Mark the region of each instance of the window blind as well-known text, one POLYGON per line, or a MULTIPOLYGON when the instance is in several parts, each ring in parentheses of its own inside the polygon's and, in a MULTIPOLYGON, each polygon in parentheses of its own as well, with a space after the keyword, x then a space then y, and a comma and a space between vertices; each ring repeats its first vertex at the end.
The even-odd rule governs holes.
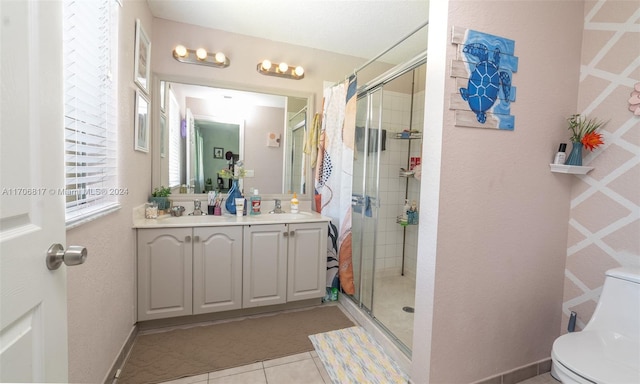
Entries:
POLYGON ((180 115, 179 104, 172 90, 169 90, 169 109, 168 113, 169 117, 169 187, 174 187, 180 185, 181 157, 182 157, 181 144, 181 119, 180 115))
POLYGON ((117 190, 117 133, 116 129, 117 117, 116 103, 117 99, 117 15, 118 9, 113 0, 86 0, 82 1, 65 1, 63 18, 64 54, 65 161, 65 179, 66 217, 67 227, 118 206, 118 196, 125 193, 117 190))

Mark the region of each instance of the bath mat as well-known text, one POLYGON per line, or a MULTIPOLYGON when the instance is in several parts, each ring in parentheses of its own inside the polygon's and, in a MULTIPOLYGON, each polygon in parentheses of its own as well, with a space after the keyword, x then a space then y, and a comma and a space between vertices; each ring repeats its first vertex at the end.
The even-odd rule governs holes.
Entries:
POLYGON ((408 383, 408 377, 391 358, 386 355, 379 344, 361 326, 352 327, 309 336, 333 383, 338 384, 355 384, 366 383, 375 384, 408 383))
POLYGON ((132 350, 123 368, 117 384, 157 383, 263 361, 314 350, 308 335, 354 326, 353 322, 335 305, 324 305, 310 309, 282 312, 217 323, 209 325, 194 326, 167 331, 140 335, 136 337, 132 350))

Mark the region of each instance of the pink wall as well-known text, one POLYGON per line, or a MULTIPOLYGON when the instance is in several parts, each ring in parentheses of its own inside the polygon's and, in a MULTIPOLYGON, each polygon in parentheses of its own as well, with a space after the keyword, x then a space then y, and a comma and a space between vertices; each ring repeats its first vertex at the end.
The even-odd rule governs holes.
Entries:
POLYGON ((245 149, 244 156, 246 169, 254 170, 255 178, 245 178, 243 187, 246 195, 251 193, 252 188, 257 188, 263 193, 278 193, 282 191, 283 163, 283 149, 285 116, 284 109, 269 107, 255 107, 252 113, 247 115, 245 130, 245 149), (270 132, 280 135, 281 141, 280 147, 267 147, 267 137, 270 132))
POLYGON ((128 188, 128 195, 121 196, 119 211, 67 231, 67 244, 78 244, 88 247, 88 259, 82 266, 68 269, 68 326, 69 348, 69 382, 88 383, 103 382, 115 359, 132 329, 135 322, 136 289, 135 232, 131 227, 132 208, 146 202, 151 186, 151 154, 133 151, 134 92, 137 87, 133 81, 135 19, 139 17, 147 34, 151 37, 153 30, 153 20, 145 2, 133 1, 124 1, 124 6, 120 10, 119 53, 118 158, 119 178, 118 187, 128 188))
MULTIPOLYGON (((156 74, 180 76, 200 80, 223 87, 228 86, 239 89, 253 90, 257 88, 287 95, 306 97, 311 94, 315 96, 315 111, 321 111, 323 81, 340 81, 369 59, 342 55, 301 46, 288 44, 191 25, 155 18, 154 23, 154 33, 152 37, 152 69, 156 74), (172 52, 177 44, 182 44, 189 48, 203 47, 211 52, 223 51, 230 59, 231 64, 228 68, 222 69, 180 63, 173 58, 172 52), (291 64, 302 65, 305 69, 305 78, 301 80, 291 80, 261 75, 256 70, 257 64, 266 58, 274 62, 284 61, 291 64)), ((391 67, 387 65, 373 64, 370 68, 359 74, 359 85, 363 83, 391 67)))
POLYGON ((640 127, 640 118, 628 110, 628 100, 634 84, 640 81, 640 65, 636 62, 640 56, 640 16, 640 3, 636 1, 618 1, 609 0, 601 2, 589 1, 585 3, 580 80, 577 112, 610 121, 603 132, 605 144, 585 157, 584 164, 595 168, 588 175, 572 178, 571 206, 564 293, 562 332, 566 332, 569 314, 574 310, 578 315, 577 328, 581 329, 590 319, 598 301, 607 269, 623 266, 640 265, 640 127))
POLYGON ((548 166, 560 141, 566 141, 565 117, 575 112, 578 87, 583 6, 581 2, 516 1, 450 1, 448 10, 442 3, 430 7, 430 19, 447 18, 448 25, 436 22, 429 31, 447 42, 430 40, 425 125, 428 132, 423 154, 425 161, 422 184, 423 216, 432 214, 437 216, 421 223, 420 234, 412 378, 417 382, 446 383, 473 382, 548 358, 552 343, 559 333, 570 192, 571 176, 551 173, 548 166), (477 30, 515 40, 515 53, 519 58, 519 67, 512 84, 517 87, 517 100, 510 106, 517 125, 514 132, 454 127, 454 115, 445 100, 441 112, 432 98, 456 94, 456 85, 447 67, 456 54, 454 45, 450 43, 450 31, 453 26, 477 30), (430 155, 441 151, 441 158, 430 161, 430 155), (429 201, 434 197, 439 199, 439 205, 429 201), (424 280, 435 278, 433 286, 424 280))

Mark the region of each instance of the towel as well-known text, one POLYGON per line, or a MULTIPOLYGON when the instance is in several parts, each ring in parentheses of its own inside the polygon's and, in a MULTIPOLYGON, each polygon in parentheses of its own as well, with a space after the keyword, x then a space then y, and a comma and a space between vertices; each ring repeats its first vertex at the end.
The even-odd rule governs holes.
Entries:
POLYGON ((364 211, 364 215, 368 217, 372 217, 371 203, 371 199, 368 195, 354 194, 352 196, 352 209, 354 213, 363 214, 363 210, 364 211))
POLYGON ((310 163, 312 169, 316 167, 317 161, 317 154, 319 142, 319 136, 321 129, 322 121, 321 114, 317 113, 314 116, 313 122, 308 132, 303 148, 303 152, 310 157, 311 165, 310 163))

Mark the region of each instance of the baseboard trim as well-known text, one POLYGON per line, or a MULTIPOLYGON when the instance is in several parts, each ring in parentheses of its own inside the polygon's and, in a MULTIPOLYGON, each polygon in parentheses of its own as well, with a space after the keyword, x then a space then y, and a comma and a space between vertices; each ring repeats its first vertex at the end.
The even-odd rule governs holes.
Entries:
POLYGON ((126 360, 128 356, 131 351, 133 344, 138 333, 138 325, 134 324, 128 336, 119 352, 114 361, 103 382, 105 384, 111 384, 117 382, 116 375, 117 371, 123 367, 126 360))
POLYGON ((475 384, 514 384, 551 371, 551 359, 547 358, 531 364, 497 375, 472 383, 475 384))

